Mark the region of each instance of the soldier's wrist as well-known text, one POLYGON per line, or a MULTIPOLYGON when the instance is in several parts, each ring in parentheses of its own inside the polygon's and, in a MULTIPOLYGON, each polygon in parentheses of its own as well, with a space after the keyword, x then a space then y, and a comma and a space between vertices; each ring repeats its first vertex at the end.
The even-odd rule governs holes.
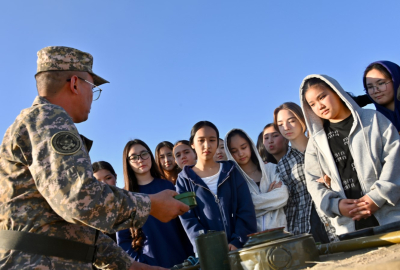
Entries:
POLYGON ((148 195, 146 194, 136 193, 131 194, 135 197, 135 202, 136 200, 135 206, 136 206, 134 210, 130 213, 130 216, 133 228, 141 228, 145 223, 150 213, 151 205, 151 201, 148 195))

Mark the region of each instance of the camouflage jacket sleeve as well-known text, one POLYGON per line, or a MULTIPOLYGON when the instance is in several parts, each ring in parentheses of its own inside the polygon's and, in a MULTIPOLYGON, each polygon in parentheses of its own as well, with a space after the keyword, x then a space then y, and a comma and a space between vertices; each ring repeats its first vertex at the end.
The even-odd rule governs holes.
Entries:
POLYGON ((130 192, 106 185, 94 179, 90 158, 71 118, 61 107, 49 103, 33 106, 31 111, 22 119, 18 129, 14 131, 13 138, 14 149, 19 147, 21 155, 20 160, 27 164, 39 191, 54 211, 65 220, 71 223, 86 225, 111 233, 131 226, 142 227, 150 213, 150 200, 147 195, 130 192), (73 141, 64 143, 63 139, 73 141), (57 134, 62 136, 57 138, 57 134))
POLYGON ((97 247, 96 258, 94 262, 94 266, 99 269, 127 269, 131 266, 135 259, 132 258, 108 236, 100 233, 98 239, 96 243, 97 247))

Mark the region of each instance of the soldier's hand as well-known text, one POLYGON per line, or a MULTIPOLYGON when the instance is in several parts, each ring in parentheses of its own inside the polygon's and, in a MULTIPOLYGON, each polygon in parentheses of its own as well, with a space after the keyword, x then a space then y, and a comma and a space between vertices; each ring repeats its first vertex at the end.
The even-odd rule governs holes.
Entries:
POLYGON ((185 213, 189 210, 189 206, 173 198, 173 196, 178 195, 178 193, 172 190, 164 190, 158 193, 149 195, 151 202, 151 207, 150 214, 159 220, 163 222, 167 222, 175 218, 179 215, 181 215, 185 213))
POLYGON ((154 266, 150 266, 139 262, 135 262, 130 266, 129 270, 168 270, 168 269, 160 267, 154 266))

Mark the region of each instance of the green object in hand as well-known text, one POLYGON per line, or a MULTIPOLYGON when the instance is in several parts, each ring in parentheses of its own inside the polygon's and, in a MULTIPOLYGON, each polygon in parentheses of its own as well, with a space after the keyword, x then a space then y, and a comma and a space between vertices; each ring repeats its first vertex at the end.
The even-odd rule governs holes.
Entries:
POLYGON ((190 209, 192 209, 197 206, 196 198, 196 194, 193 192, 186 192, 184 193, 179 194, 175 196, 174 197, 174 198, 184 203, 190 207, 190 209))

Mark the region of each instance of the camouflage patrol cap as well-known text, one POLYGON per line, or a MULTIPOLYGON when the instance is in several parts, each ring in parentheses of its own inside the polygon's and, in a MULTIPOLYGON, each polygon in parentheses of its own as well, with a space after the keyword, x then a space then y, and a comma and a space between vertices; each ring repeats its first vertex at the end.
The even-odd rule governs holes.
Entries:
POLYGON ((48 71, 80 71, 87 72, 91 74, 93 78, 93 83, 96 85, 100 85, 105 83, 109 83, 108 81, 95 74, 92 70, 93 62, 93 58, 91 54, 72 48, 68 47, 60 46, 50 46, 44 48, 37 52, 38 59, 37 60, 37 72, 35 76, 41 72, 48 71))

